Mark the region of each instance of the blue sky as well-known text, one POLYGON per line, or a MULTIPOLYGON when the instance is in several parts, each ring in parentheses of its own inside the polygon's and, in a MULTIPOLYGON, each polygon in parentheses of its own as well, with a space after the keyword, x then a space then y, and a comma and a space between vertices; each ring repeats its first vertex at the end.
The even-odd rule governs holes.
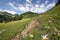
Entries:
POLYGON ((19 14, 30 11, 36 13, 43 13, 54 7, 58 1, 59 0, 0 0, 0 11, 6 12, 5 11, 13 14, 17 14, 15 13, 19 14))

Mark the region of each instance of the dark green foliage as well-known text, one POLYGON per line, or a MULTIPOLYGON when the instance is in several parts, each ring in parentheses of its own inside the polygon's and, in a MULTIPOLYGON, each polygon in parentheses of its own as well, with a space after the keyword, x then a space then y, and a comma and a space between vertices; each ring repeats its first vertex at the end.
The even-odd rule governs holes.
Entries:
POLYGON ((22 18, 23 17, 17 14, 14 15, 10 13, 6 12, 0 12, 0 20, 1 24, 2 22, 6 22, 4 23, 12 21, 21 20, 22 18))
POLYGON ((5 12, 0 12, 0 22, 8 22, 12 20, 12 14, 5 12))
POLYGON ((20 19, 19 15, 17 14, 15 14, 13 18, 14 18, 13 21, 15 21, 16 19, 16 21, 20 19))

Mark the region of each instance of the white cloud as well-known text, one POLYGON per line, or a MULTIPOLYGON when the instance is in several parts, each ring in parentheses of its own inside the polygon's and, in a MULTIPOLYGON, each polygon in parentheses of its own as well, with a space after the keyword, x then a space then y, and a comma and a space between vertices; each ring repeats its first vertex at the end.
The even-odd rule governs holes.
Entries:
POLYGON ((4 10, 5 11, 12 14, 16 14, 16 12, 14 11, 4 10))
POLYGON ((21 5, 18 6, 18 8, 20 11, 24 11, 25 12, 26 11, 24 5, 19 4, 21 5))
POLYGON ((20 11, 24 11, 25 12, 26 11, 24 6, 19 6, 21 7, 18 7, 20 11))
POLYGON ((34 12, 35 11, 35 7, 33 5, 30 9, 31 12, 34 12))
POLYGON ((17 7, 15 7, 15 5, 13 3, 9 2, 8 3, 12 8, 17 9, 17 7))
POLYGON ((0 9, 0 11, 5 12, 11 13, 12 14, 16 14, 16 12, 15 11, 5 10, 0 9))
POLYGON ((43 2, 41 5, 40 3, 40 8, 44 8, 45 6, 45 4, 43 2))
POLYGON ((29 11, 30 8, 27 6, 25 6, 26 11, 29 11))
POLYGON ((55 5, 55 3, 52 3, 48 5, 47 4, 46 8, 49 9, 53 8, 55 5))
POLYGON ((3 10, 1 9, 0 9, 1 12, 3 10))
POLYGON ((43 13, 47 11, 55 6, 55 2, 51 3, 46 6, 45 6, 48 2, 48 0, 45 1, 45 3, 37 4, 35 4, 35 5, 30 2, 30 0, 26 1, 30 3, 26 3, 25 5, 21 5, 18 7, 20 11, 25 12, 32 11, 30 12, 39 13, 43 13))
POLYGON ((18 9, 21 11, 28 12, 26 11, 34 10, 30 8, 34 5, 27 3, 26 2, 25 6, 20 4, 20 6, 18 6, 18 9))
POLYGON ((26 2, 31 3, 32 0, 26 0, 26 2))
POLYGON ((37 4, 34 6, 38 8, 38 7, 41 5, 37 4))

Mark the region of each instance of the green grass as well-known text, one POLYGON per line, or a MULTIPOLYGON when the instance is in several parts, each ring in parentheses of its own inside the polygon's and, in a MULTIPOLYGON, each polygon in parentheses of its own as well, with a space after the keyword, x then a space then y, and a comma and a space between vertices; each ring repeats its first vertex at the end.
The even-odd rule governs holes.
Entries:
POLYGON ((28 23, 29 25, 29 23, 31 20, 31 18, 27 18, 29 19, 26 19, 18 21, 14 21, 7 23, 0 23, 0 30, 5 30, 5 32, 2 32, 0 35, 0 40, 11 40, 11 37, 12 39, 15 35, 16 37, 16 34, 20 33, 24 28, 28 23))
POLYGON ((45 13, 40 15, 41 16, 36 17, 35 20, 37 20, 40 24, 36 27, 30 32, 29 31, 28 36, 23 39, 24 40, 42 40, 42 35, 45 35, 49 29, 50 31, 49 35, 50 33, 49 40, 54 40, 52 39, 59 40, 60 40, 60 36, 59 30, 60 32, 60 4, 58 5, 52 9, 45 13), (31 34, 35 36, 32 38, 29 36, 31 34), (58 32, 59 34, 57 35, 54 33, 58 32), (50 28, 47 28, 48 27, 50 28), (56 36, 53 36, 54 35, 56 36))
MULTIPOLYGON (((6 31, 0 34, 0 40, 11 40, 11 38, 15 37, 15 36, 23 30, 25 29, 23 28, 31 22, 32 19, 33 21, 33 19, 38 21, 40 24, 27 34, 28 36, 27 36, 23 39, 21 40, 41 40, 42 39, 41 36, 46 34, 49 29, 50 31, 50 37, 49 35, 50 39, 49 37, 50 40, 53 39, 54 36, 53 35, 56 31, 56 29, 59 33, 60 29, 60 4, 58 5, 52 9, 47 12, 43 14, 40 14, 38 17, 38 15, 35 17, 31 18, 23 19, 19 21, 14 21, 7 23, 0 23, 0 30, 4 30, 2 29, 6 30, 6 31), (31 38, 29 35, 31 34, 35 37, 31 38), (50 28, 45 28, 48 27, 50 28), (52 38, 52 36, 53 36, 53 37, 52 38)), ((60 38, 60 34, 59 36, 54 37, 57 38, 57 39, 56 40, 60 40, 60 39, 58 39, 58 37, 60 38)))

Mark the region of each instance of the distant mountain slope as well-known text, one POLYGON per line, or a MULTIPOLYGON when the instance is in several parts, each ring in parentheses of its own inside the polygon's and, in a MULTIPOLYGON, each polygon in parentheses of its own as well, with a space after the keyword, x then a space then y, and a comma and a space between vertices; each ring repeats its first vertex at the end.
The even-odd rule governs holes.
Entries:
POLYGON ((32 18, 39 15, 39 14, 31 12, 27 12, 20 15, 24 16, 23 17, 23 19, 28 18, 32 18))

